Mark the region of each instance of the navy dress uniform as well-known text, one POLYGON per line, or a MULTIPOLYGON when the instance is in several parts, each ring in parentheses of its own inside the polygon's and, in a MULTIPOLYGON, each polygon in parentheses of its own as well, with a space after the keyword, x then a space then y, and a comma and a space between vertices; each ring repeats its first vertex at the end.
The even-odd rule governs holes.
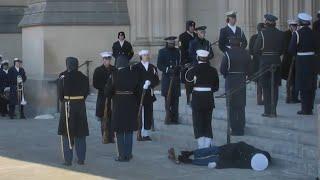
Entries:
POLYGON ((300 92, 295 89, 295 62, 294 58, 295 58, 288 50, 292 36, 292 35, 297 29, 298 22, 295 20, 290 20, 288 21, 289 27, 290 29, 284 32, 285 48, 282 60, 281 69, 282 79, 287 80, 287 86, 286 84, 287 91, 287 95, 286 102, 289 103, 297 103, 301 102, 298 99, 299 93, 300 92))
POLYGON ((134 53, 131 43, 125 40, 125 33, 123 32, 119 32, 118 35, 118 41, 114 42, 112 47, 112 51, 113 57, 117 60, 119 56, 124 56, 129 60, 133 57, 134 53))
POLYGON ((296 81, 295 79, 296 90, 301 91, 301 111, 298 111, 298 114, 305 115, 309 115, 313 113, 315 94, 317 78, 317 65, 315 57, 316 45, 316 39, 312 30, 308 27, 312 18, 311 16, 305 13, 300 13, 298 16, 299 22, 299 26, 303 26, 293 34, 289 47, 289 51, 292 55, 296 55, 296 81))
POLYGON ((150 135, 150 131, 152 127, 153 119, 153 104, 156 100, 156 97, 154 93, 154 89, 159 83, 160 82, 157 70, 157 67, 149 62, 150 60, 150 55, 148 50, 141 50, 139 53, 140 58, 141 62, 136 64, 132 67, 138 72, 140 87, 140 89, 145 89, 145 93, 144 97, 142 110, 141 115, 141 121, 138 133, 137 140, 140 141, 151 141, 150 135), (145 86, 145 84, 147 81, 149 85, 145 86))
MULTIPOLYGON (((250 54, 252 57, 252 61, 250 66, 251 68, 250 76, 254 74, 259 72, 259 68, 261 52, 254 52, 254 45, 256 40, 258 36, 258 33, 261 32, 264 28, 264 23, 259 23, 257 26, 257 34, 252 35, 249 42, 249 50, 250 54)), ((261 86, 259 83, 257 83, 257 104, 259 105, 263 105, 262 87, 261 86)), ((259 80, 255 80, 255 82, 258 82, 258 81, 259 80)))
POLYGON ((199 149, 208 147, 213 144, 212 138, 213 140, 212 127, 212 113, 215 106, 213 93, 219 90, 219 79, 217 71, 214 67, 210 66, 208 60, 209 52, 204 50, 198 50, 197 53, 199 63, 192 68, 187 71, 186 76, 186 81, 193 88, 192 99, 191 106, 192 104, 192 115, 193 121, 194 135, 198 142, 198 147, 199 149))
MULTIPOLYGON (((95 69, 93 76, 93 85, 98 91, 97 99, 96 104, 96 114, 95 114, 99 121, 101 121, 101 131, 103 137, 105 130, 105 128, 102 119, 104 115, 105 109, 106 97, 104 94, 104 89, 110 76, 112 72, 116 70, 116 68, 110 64, 112 59, 112 52, 102 52, 104 53, 100 53, 100 54, 103 59, 103 64, 95 69)), ((108 100, 107 104, 108 120, 107 124, 111 124, 111 100, 108 100)), ((111 126, 108 126, 108 142, 109 142, 113 143, 114 141, 113 133, 111 129, 111 126)))
POLYGON ((159 50, 157 64, 158 69, 162 72, 161 87, 161 94, 165 99, 165 107, 168 115, 165 121, 166 124, 178 124, 179 112, 178 113, 179 101, 179 97, 181 96, 180 73, 180 53, 178 48, 175 48, 175 41, 176 37, 172 36, 165 39, 166 43, 166 47, 159 50), (170 88, 170 81, 172 85, 170 88), (168 103, 169 98, 171 99, 168 103), (167 97, 168 95, 171 97, 167 97))
POLYGON ((224 14, 227 16, 227 26, 223 28, 220 30, 219 41, 219 49, 223 52, 227 51, 228 48, 230 48, 229 39, 231 37, 237 38, 241 40, 241 47, 245 49, 247 46, 247 40, 245 35, 241 28, 235 25, 235 21, 233 25, 232 23, 231 25, 230 20, 232 18, 234 22, 236 19, 237 12, 231 11, 224 14))
POLYGON ((73 57, 68 57, 66 60, 67 71, 62 72, 59 76, 58 86, 59 94, 59 99, 62 105, 61 110, 60 119, 58 129, 58 135, 61 135, 61 139, 64 161, 64 165, 68 166, 72 165, 73 153, 74 146, 78 159, 77 163, 83 166, 86 156, 86 136, 89 136, 89 132, 87 118, 85 100, 89 93, 89 78, 79 71, 78 70, 78 59, 73 57))
POLYGON ((230 120, 230 124, 232 131, 232 135, 237 135, 241 136, 244 135, 245 121, 246 92, 246 77, 248 76, 250 69, 250 62, 251 58, 247 51, 240 47, 240 41, 237 39, 230 39, 230 44, 231 48, 227 50, 224 54, 221 64, 220 69, 221 74, 225 77, 225 89, 227 96, 227 105, 228 113, 230 120), (229 92, 234 90, 240 88, 235 93, 228 96, 229 92))
POLYGON ((25 71, 22 67, 22 60, 15 58, 14 61, 14 66, 9 69, 8 74, 10 91, 9 108, 9 115, 12 120, 15 116, 15 107, 18 106, 19 108, 20 113, 20 117, 21 119, 25 119, 24 110, 24 104, 20 103, 22 102, 21 96, 19 100, 18 93, 18 80, 21 81, 19 86, 20 90, 22 88, 21 85, 23 83, 27 80, 27 77, 25 71))
POLYGON ((199 50, 205 50, 209 52, 208 59, 209 60, 211 60, 214 56, 213 50, 210 42, 207 40, 205 38, 206 31, 207 27, 205 26, 199 26, 201 27, 197 27, 196 30, 198 34, 198 35, 194 40, 190 41, 189 50, 189 58, 191 58, 193 63, 196 64, 198 63, 197 59, 197 55, 196 51, 199 50))
POLYGON ((138 119, 137 121, 139 98, 141 93, 138 72, 128 65, 128 58, 121 56, 123 57, 118 58, 116 65, 117 70, 113 72, 107 83, 105 89, 105 93, 108 98, 112 99, 112 103, 111 126, 114 133, 115 131, 118 154, 115 160, 121 162, 123 162, 131 160, 132 156, 133 136, 133 132, 138 130, 138 119))
POLYGON ((9 82, 8 71, 9 65, 9 61, 5 60, 4 59, 1 63, 0 74, 0 95, 1 93, 0 101, 0 112, 2 116, 6 116, 8 113, 8 109, 9 97, 8 95, 10 91, 9 82))
POLYGON ((280 69, 281 61, 280 57, 283 53, 285 44, 284 43, 284 36, 282 31, 278 30, 275 26, 276 26, 276 22, 278 18, 271 14, 267 14, 264 16, 266 20, 266 25, 265 29, 261 31, 258 35, 256 42, 255 40, 254 51, 257 52, 261 52, 262 54, 260 58, 260 64, 259 68, 261 72, 262 71, 273 66, 277 66, 274 75, 274 84, 271 84, 271 73, 270 71, 261 76, 259 82, 263 88, 264 106, 264 112, 261 116, 270 117, 276 115, 276 112, 272 112, 272 105, 271 88, 274 87, 274 108, 275 110, 277 105, 278 99, 278 93, 279 87, 281 83, 281 74, 280 69))
MULTIPOLYGON (((179 47, 181 55, 181 63, 182 65, 186 65, 190 63, 192 63, 192 59, 189 56, 189 45, 191 41, 195 39, 197 35, 196 34, 194 31, 195 29, 195 22, 193 21, 187 21, 186 24, 186 31, 183 33, 179 35, 179 47)), ((190 97, 191 91, 190 87, 188 87, 186 82, 185 81, 185 74, 188 69, 187 67, 186 67, 182 69, 181 74, 181 82, 185 84, 185 88, 187 97, 187 102, 189 105, 190 101, 190 97)))

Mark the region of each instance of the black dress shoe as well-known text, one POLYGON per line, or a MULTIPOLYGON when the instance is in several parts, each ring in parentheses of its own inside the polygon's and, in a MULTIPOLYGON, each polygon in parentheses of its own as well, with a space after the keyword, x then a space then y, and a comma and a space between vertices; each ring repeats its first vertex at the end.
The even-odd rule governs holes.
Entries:
POLYGON ((231 134, 233 136, 244 136, 244 132, 242 131, 237 132, 239 131, 232 131, 231 134))
POLYGON ((129 160, 127 158, 118 156, 118 157, 115 158, 115 161, 120 162, 128 162, 129 160))
POLYGON ((151 141, 153 140, 149 137, 151 136, 145 136, 147 137, 143 137, 142 140, 143 141, 151 141))
POLYGON ((73 164, 70 162, 65 162, 61 165, 67 166, 71 166, 73 164))
POLYGON ((26 119, 26 118, 23 114, 22 116, 21 114, 20 119, 26 119))
POLYGON ((84 165, 84 161, 79 160, 78 159, 77 164, 82 165, 84 165))
POLYGON ((262 116, 265 117, 271 117, 271 115, 266 113, 263 113, 262 116))
POLYGON ((300 110, 302 111, 298 111, 297 114, 300 115, 313 115, 313 114, 312 110, 311 112, 307 112, 300 110))

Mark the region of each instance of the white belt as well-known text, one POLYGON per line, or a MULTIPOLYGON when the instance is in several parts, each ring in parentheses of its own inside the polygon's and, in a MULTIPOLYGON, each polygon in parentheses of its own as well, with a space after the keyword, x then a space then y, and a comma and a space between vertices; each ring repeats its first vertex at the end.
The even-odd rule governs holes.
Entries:
POLYGON ((205 87, 195 87, 194 86, 193 91, 203 92, 207 92, 211 91, 211 88, 205 87))
POLYGON ((297 55, 302 56, 315 55, 315 52, 298 52, 297 55))
POLYGON ((244 74, 244 72, 227 72, 230 74, 244 74))
POLYGON ((231 49, 231 46, 225 46, 230 49, 231 49))

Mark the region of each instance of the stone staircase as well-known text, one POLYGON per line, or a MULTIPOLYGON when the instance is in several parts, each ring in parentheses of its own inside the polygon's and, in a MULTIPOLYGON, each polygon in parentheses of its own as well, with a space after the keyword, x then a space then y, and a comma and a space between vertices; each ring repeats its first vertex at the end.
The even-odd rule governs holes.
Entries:
MULTIPOLYGON (((284 173, 300 177, 316 177, 318 172, 317 161, 318 157, 317 146, 317 126, 316 115, 310 116, 299 116, 295 114, 300 108, 300 104, 284 104, 284 89, 281 90, 279 104, 277 109, 278 117, 273 119, 269 118, 265 118, 260 115, 263 113, 263 106, 257 106, 254 96, 254 91, 255 87, 252 83, 247 89, 246 125, 245 136, 241 137, 231 137, 232 142, 244 141, 257 147, 266 150, 270 152, 273 159, 273 165, 284 173)), ((180 115, 180 125, 164 125, 165 112, 164 107, 164 99, 157 91, 157 100, 154 105, 154 119, 156 131, 152 133, 152 138, 157 141, 170 147, 175 147, 179 149, 192 149, 198 146, 193 134, 192 119, 192 112, 190 107, 186 103, 185 94, 180 99, 179 109, 180 115)), ((216 109, 214 109, 212 124, 213 125, 214 141, 215 145, 221 145, 226 143, 226 116, 225 99, 216 99, 216 109)), ((88 117, 94 119, 96 95, 90 95, 87 100, 88 117)), ((223 93, 220 90, 216 95, 223 93)))

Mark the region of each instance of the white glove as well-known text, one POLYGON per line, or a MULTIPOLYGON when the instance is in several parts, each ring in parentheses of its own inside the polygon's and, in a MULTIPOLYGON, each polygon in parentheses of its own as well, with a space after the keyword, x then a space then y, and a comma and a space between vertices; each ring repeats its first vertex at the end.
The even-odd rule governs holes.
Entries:
POLYGON ((212 163, 208 163, 208 168, 213 169, 211 168, 216 168, 216 164, 217 166, 216 162, 210 162, 212 163))
POLYGON ((17 83, 22 83, 23 81, 22 77, 18 77, 17 79, 17 83))
POLYGON ((152 83, 148 80, 146 80, 144 85, 143 88, 143 89, 147 90, 145 89, 148 89, 151 84, 152 83))
POLYGON ((6 87, 4 90, 4 92, 9 92, 10 91, 10 87, 6 87))

